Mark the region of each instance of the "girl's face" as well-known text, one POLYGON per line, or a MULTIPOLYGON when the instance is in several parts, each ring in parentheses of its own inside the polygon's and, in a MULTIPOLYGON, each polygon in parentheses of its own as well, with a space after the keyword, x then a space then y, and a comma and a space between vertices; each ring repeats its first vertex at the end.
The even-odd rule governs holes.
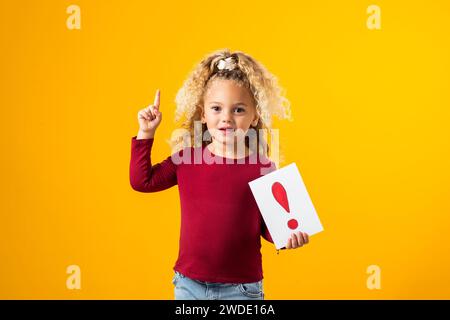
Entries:
POLYGON ((234 143, 236 139, 235 134, 245 134, 251 126, 256 126, 258 122, 258 115, 257 117, 255 102, 251 93, 247 88, 239 86, 234 80, 215 79, 210 85, 204 96, 204 105, 201 119, 202 123, 206 123, 208 129, 213 139, 222 144, 234 143))

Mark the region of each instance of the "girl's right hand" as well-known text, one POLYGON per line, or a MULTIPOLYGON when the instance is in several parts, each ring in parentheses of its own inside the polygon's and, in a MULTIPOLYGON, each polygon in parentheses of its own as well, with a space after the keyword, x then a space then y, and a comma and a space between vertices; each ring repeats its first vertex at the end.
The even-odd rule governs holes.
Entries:
POLYGON ((155 95, 154 104, 147 107, 143 109, 138 112, 139 132, 141 136, 144 135, 144 136, 153 137, 154 134, 162 119, 162 114, 159 110, 160 100, 160 90, 158 89, 155 95))

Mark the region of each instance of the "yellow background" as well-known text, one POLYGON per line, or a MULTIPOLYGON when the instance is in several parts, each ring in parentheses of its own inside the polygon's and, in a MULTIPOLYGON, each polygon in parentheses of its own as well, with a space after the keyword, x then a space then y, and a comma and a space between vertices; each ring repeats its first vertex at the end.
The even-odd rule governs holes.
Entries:
POLYGON ((163 121, 156 135, 154 162, 160 162, 171 153, 167 140, 174 129, 174 97, 191 68, 207 53, 225 47, 250 53, 278 77, 292 104, 293 122, 277 121, 285 160, 281 165, 297 163, 325 229, 304 248, 277 252, 273 246, 262 238, 265 299, 450 299, 450 191, 450 108, 449 24, 450 8, 448 1, 250 1, 214 3, 210 1, 2 1, 0 7, 1 57, 1 101, 0 298, 57 299, 173 299, 172 271, 178 252, 180 214, 177 187, 158 193, 144 194, 133 191, 129 184, 130 140, 137 132, 136 112, 152 102, 156 88, 161 88, 163 121), (81 290, 66 289, 66 266, 74 264, 81 266, 81 290), (66 8, 72 3, 81 7, 81 30, 68 30, 66 8), (380 5, 382 30, 369 30, 366 26, 368 5, 380 5), (368 290, 366 268, 373 264, 381 267, 381 290, 368 290))

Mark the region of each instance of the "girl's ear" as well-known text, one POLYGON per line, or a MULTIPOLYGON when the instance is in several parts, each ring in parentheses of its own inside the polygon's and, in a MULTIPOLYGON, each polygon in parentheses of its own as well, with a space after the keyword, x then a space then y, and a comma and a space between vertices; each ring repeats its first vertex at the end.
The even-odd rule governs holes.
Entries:
POLYGON ((201 113, 201 123, 204 124, 206 123, 206 120, 204 114, 204 110, 202 110, 201 113))
POLYGON ((200 110, 200 120, 203 122, 201 123, 206 123, 205 114, 203 107, 201 112, 200 110))
POLYGON ((253 122, 250 124, 254 127, 256 127, 258 123, 259 119, 257 116, 254 121, 253 119, 253 122))

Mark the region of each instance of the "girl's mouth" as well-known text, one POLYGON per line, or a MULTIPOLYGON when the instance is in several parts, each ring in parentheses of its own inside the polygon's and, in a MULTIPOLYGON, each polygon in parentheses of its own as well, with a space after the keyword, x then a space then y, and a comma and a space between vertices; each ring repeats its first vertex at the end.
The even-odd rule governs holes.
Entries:
POLYGON ((230 128, 221 128, 218 130, 224 134, 229 135, 234 133, 234 129, 230 128))

